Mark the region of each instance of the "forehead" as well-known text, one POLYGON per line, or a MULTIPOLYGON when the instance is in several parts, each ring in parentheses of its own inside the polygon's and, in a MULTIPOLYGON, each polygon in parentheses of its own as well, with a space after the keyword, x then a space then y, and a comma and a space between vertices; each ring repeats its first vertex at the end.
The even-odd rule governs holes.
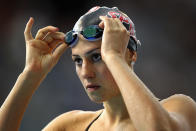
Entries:
POLYGON ((83 36, 79 34, 79 36, 78 34, 79 39, 77 43, 74 47, 71 48, 72 54, 79 55, 85 54, 87 52, 96 48, 100 48, 101 46, 101 40, 94 41, 90 41, 86 40, 83 36))

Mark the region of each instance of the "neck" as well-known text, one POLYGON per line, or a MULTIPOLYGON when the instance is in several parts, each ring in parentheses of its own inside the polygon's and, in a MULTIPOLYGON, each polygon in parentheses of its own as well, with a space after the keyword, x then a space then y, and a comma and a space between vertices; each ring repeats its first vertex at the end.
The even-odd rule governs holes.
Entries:
POLYGON ((129 116, 129 115, 127 110, 123 99, 121 95, 117 96, 113 98, 110 99, 110 100, 103 102, 104 109, 103 114, 104 119, 108 120, 112 123, 119 123, 120 121, 125 120, 130 117, 129 116))

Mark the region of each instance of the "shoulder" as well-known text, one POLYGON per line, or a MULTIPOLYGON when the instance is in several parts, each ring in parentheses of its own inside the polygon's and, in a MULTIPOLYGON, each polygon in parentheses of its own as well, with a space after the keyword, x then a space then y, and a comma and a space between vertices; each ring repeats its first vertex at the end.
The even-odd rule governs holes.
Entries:
POLYGON ((83 128, 85 129, 86 125, 88 125, 88 121, 89 122, 98 114, 102 110, 96 111, 88 111, 76 110, 72 110, 74 111, 70 111, 62 114, 53 119, 43 130, 43 131, 58 130, 75 130, 83 128))
POLYGON ((174 95, 173 95, 167 98, 162 100, 161 103, 165 109, 167 109, 169 111, 195 111, 196 113, 196 102, 189 96, 181 94, 176 94, 174 95))
POLYGON ((192 130, 196 130, 196 102, 190 97, 186 95, 181 94, 178 94, 171 96, 161 101, 161 105, 169 112, 170 116, 172 116, 179 125, 179 126, 183 126, 188 128, 192 131, 192 130))

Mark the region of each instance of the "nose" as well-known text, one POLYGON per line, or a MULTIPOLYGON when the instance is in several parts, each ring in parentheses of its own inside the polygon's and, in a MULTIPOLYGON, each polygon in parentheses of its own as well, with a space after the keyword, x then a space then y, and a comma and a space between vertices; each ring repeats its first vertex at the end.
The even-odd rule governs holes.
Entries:
POLYGON ((81 73, 83 78, 94 78, 95 76, 95 70, 93 66, 94 65, 89 62, 85 61, 84 60, 82 67, 82 72, 81 73))

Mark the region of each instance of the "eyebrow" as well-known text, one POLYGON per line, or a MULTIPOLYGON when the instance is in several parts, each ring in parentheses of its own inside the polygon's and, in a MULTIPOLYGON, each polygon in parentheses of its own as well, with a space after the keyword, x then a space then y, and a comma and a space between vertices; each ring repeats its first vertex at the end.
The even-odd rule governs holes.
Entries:
MULTIPOLYGON (((96 47, 98 48, 95 48, 91 50, 86 52, 85 55, 88 55, 95 51, 95 50, 100 49, 100 47, 96 47)), ((74 56, 78 56, 80 55, 74 54, 71 55, 74 56)))

